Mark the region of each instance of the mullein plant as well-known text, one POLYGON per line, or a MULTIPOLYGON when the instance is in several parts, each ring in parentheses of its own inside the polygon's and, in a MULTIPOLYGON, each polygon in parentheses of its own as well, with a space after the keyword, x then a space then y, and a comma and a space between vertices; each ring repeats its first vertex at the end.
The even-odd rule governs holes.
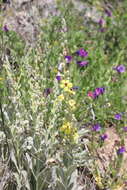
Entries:
MULTIPOLYGON (((65 187, 69 189, 73 186, 71 175, 72 173, 68 173, 68 178, 66 175, 71 166, 73 168, 72 172, 76 169, 76 160, 74 163, 74 154, 73 156, 75 146, 78 146, 79 138, 77 121, 75 117, 76 102, 75 97, 76 92, 74 88, 74 84, 72 83, 65 59, 65 55, 67 47, 66 32, 65 33, 66 25, 66 20, 63 18, 62 22, 60 43, 62 41, 61 48, 63 53, 59 54, 58 63, 55 74, 51 66, 47 65, 49 61, 49 54, 53 51, 48 49, 49 45, 48 40, 45 44, 44 49, 45 53, 41 57, 38 50, 29 50, 26 55, 22 56, 19 60, 19 67, 16 73, 12 67, 7 57, 3 66, 4 80, 1 80, 3 93, 2 97, 3 101, 2 110, 3 110, 5 126, 8 126, 9 134, 6 138, 9 139, 8 157, 10 153, 10 162, 12 162, 14 166, 12 173, 16 186, 20 189, 22 186, 28 189, 48 189, 50 183, 54 179, 56 183, 53 185, 58 186, 57 182, 52 175, 53 168, 52 164, 55 164, 55 167, 58 166, 57 171, 62 166, 64 174, 67 178, 65 182, 67 183, 65 187), (49 78, 49 71, 51 75, 49 78)), ((56 176, 63 183, 65 179, 60 179, 60 173, 56 176)), ((3 158, 6 152, 2 156, 3 158)))

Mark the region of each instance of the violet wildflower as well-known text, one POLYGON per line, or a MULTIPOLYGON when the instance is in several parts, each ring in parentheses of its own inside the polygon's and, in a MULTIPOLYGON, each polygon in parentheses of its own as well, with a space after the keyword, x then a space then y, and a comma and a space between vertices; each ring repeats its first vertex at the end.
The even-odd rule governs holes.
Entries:
POLYGON ((66 56, 65 57, 65 58, 68 64, 69 63, 70 63, 72 59, 72 56, 68 56, 70 55, 66 56))
POLYGON ((100 92, 102 95, 105 91, 105 88, 104 87, 100 87, 100 92))
POLYGON ((110 10, 106 9, 105 8, 105 12, 108 17, 111 17, 112 16, 112 12, 110 10))
POLYGON ((124 65, 120 64, 122 65, 119 65, 113 69, 117 70, 118 73, 122 73, 125 72, 126 69, 124 65))
POLYGON ((117 150, 117 154, 122 154, 126 151, 125 147, 122 147, 117 150))
POLYGON ((86 51, 82 48, 80 49, 75 53, 78 55, 82 57, 87 57, 88 56, 88 52, 86 51))
POLYGON ((99 25, 102 26, 104 25, 104 20, 105 19, 101 18, 100 19, 98 22, 99 25))
POLYGON ((99 124, 95 124, 94 126, 93 124, 92 130, 95 131, 100 131, 101 130, 101 126, 99 124))
POLYGON ((8 32, 9 30, 6 24, 5 26, 4 24, 3 31, 8 32))
POLYGON ((117 120, 121 120, 121 116, 122 118, 121 114, 115 114, 114 118, 117 120))
POLYGON ((74 86, 73 85, 72 90, 78 90, 80 88, 78 86, 74 86))
POLYGON ((104 93, 105 89, 104 87, 99 87, 101 88, 96 88, 94 92, 90 91, 89 91, 87 95, 90 97, 95 99, 96 98, 100 95, 104 93))
POLYGON ((103 139, 103 141, 108 138, 108 135, 107 134, 102 134, 100 137, 102 141, 103 139))
POLYGON ((93 91, 95 92, 91 92, 87 95, 90 96, 93 98, 97 98, 98 96, 103 94, 105 90, 105 88, 103 87, 99 87, 101 88, 97 88, 93 91))
POLYGON ((94 92, 95 92, 96 96, 99 96, 101 93, 100 88, 96 88, 94 92))
POLYGON ((106 30, 107 29, 103 27, 98 30, 101 32, 105 32, 106 30))
POLYGON ((52 89, 51 88, 47 88, 44 90, 44 94, 46 97, 51 93, 52 89))
POLYGON ((60 81, 61 80, 61 76, 59 75, 56 76, 57 81, 60 81))
POLYGON ((126 133, 127 131, 127 127, 123 127, 123 129, 126 133))
POLYGON ((99 87, 101 88, 96 88, 94 92, 95 92, 96 96, 98 96, 104 93, 105 89, 104 87, 99 87))
POLYGON ((88 61, 77 61, 77 64, 82 67, 82 66, 86 66, 88 63, 88 61))

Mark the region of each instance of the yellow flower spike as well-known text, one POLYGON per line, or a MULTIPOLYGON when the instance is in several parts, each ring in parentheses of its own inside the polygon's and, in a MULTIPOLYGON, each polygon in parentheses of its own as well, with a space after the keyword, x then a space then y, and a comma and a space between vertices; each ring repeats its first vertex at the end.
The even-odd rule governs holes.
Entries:
POLYGON ((64 101, 64 95, 62 94, 58 96, 58 100, 62 101, 63 99, 64 101))

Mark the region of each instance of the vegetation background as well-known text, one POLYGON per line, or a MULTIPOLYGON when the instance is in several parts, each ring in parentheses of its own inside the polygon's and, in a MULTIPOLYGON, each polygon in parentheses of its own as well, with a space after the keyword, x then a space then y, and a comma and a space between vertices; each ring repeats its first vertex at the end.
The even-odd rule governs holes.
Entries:
POLYGON ((89 0, 32 0, 0 0, 0 186, 1 190, 92 190, 127 190, 127 171, 126 167, 127 163, 127 111, 126 107, 127 103, 126 68, 127 56, 126 52, 127 46, 126 42, 127 30, 127 1, 89 0))

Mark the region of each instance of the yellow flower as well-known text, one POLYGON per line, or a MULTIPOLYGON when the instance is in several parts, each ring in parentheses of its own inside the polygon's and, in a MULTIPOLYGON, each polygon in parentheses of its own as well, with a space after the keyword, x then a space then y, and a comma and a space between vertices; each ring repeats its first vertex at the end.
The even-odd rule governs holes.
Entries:
POLYGON ((71 123, 67 122, 64 124, 63 125, 63 126, 59 129, 67 135, 70 135, 71 133, 72 127, 71 123))
POLYGON ((0 80, 3 80, 2 76, 1 78, 0 76, 0 80))
POLYGON ((63 99, 64 101, 64 95, 62 94, 58 96, 58 100, 62 101, 63 99))
POLYGON ((56 68, 52 71, 55 73, 59 72, 58 71, 56 68))
POLYGON ((62 80, 60 86, 60 87, 64 89, 64 91, 70 91, 70 88, 72 88, 72 83, 69 82, 69 80, 62 80))
POLYGON ((74 91, 70 89, 69 88, 68 92, 73 95, 75 95, 75 91, 74 91))
POLYGON ((68 102, 70 106, 70 108, 71 106, 74 110, 76 103, 72 98, 71 100, 68 101, 70 102, 68 102))
POLYGON ((61 133, 62 131, 64 135, 64 139, 68 139, 72 142, 77 144, 78 142, 79 134, 78 136, 77 129, 71 125, 73 124, 69 122, 65 122, 67 123, 64 123, 60 129, 61 133))
POLYGON ((103 188, 102 179, 100 175, 97 175, 95 178, 96 182, 99 187, 103 188))

